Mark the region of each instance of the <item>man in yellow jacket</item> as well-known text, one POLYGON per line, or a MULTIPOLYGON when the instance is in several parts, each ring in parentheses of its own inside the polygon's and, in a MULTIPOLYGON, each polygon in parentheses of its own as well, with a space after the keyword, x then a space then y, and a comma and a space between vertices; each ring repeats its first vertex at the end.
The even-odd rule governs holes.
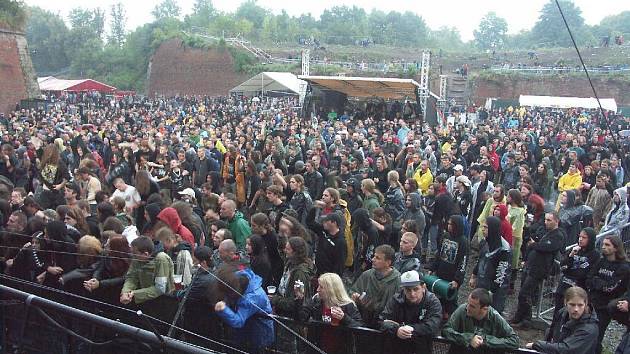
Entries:
POLYGON ((433 176, 428 166, 428 161, 423 160, 418 167, 414 173, 413 177, 416 181, 421 191, 423 196, 426 196, 428 191, 429 186, 433 183, 433 176))
POLYGON ((558 211, 560 207, 560 197, 564 191, 571 190, 580 190, 582 186, 582 177, 580 172, 575 163, 571 162, 568 172, 564 174, 559 178, 558 183, 558 190, 559 192, 557 202, 556 200, 555 210, 558 211))
POLYGON ((580 172, 575 164, 571 162, 568 172, 561 176, 558 182, 558 189, 560 193, 569 190, 573 190, 581 188, 582 182, 582 177, 580 172))

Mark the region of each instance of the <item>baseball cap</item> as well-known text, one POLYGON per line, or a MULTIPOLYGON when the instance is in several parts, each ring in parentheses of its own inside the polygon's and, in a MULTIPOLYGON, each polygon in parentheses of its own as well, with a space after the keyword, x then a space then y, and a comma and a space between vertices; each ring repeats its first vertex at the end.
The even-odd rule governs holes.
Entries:
POLYGON ((178 194, 183 195, 190 196, 188 197, 195 198, 195 193, 193 189, 191 188, 187 188, 180 192, 178 192, 178 194))
POLYGON ((464 169, 462 165, 460 164, 458 164, 454 166, 454 170, 463 171, 464 169))
POLYGON ((406 287, 413 287, 420 284, 425 283, 421 280, 421 276, 419 272, 415 270, 411 270, 406 272, 401 275, 401 286, 406 287))
POLYGON ((468 187, 472 186, 471 185, 471 183, 470 179, 466 176, 460 176, 455 180, 463 184, 468 187))

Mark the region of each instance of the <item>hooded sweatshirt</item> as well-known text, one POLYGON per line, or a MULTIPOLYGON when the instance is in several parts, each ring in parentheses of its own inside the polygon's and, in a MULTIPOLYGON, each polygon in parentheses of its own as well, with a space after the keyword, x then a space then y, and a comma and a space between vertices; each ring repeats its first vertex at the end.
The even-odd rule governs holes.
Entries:
POLYGON ((397 270, 392 268, 388 275, 383 276, 373 268, 362 273, 352 286, 350 293, 356 293, 361 294, 365 292, 365 304, 359 303, 358 304, 362 317, 368 326, 376 326, 378 317, 384 309, 388 301, 396 294, 399 289, 401 275, 397 270))
POLYGON ((509 285, 510 273, 511 253, 510 246, 506 240, 501 235, 501 229, 502 223, 499 218, 492 216, 487 218, 488 235, 480 247, 480 252, 478 261, 473 271, 477 278, 477 286, 493 292, 501 288, 505 288, 509 285))
POLYGON ((446 233, 442 241, 438 254, 430 268, 439 278, 449 282, 454 280, 461 286, 464 280, 466 263, 469 247, 468 239, 464 235, 464 224, 463 217, 459 215, 449 217, 452 224, 452 232, 446 233))
POLYGON ((140 304, 146 301, 154 299, 162 295, 171 293, 175 289, 173 280, 174 268, 173 262, 165 252, 161 243, 158 241, 154 243, 154 250, 149 261, 144 262, 137 260, 133 260, 127 273, 121 293, 132 291, 134 295, 133 299, 136 304, 140 304))
POLYGON ((355 269, 357 269, 363 265, 365 265, 365 269, 361 269, 363 270, 371 268, 371 260, 374 254, 374 249, 382 243, 377 230, 372 224, 368 210, 363 208, 359 208, 352 214, 352 232, 355 246, 354 251, 355 252, 354 259, 358 261, 355 269))
POLYGON ((576 203, 576 190, 568 190, 564 192, 567 194, 566 202, 560 209, 558 213, 560 220, 560 224, 567 234, 567 243, 571 244, 575 242, 580 230, 580 221, 587 218, 588 214, 592 217, 592 208, 582 204, 578 205, 576 203))
MULTIPOLYGON (((630 213, 630 209, 627 204, 627 191, 626 187, 622 187, 615 190, 613 196, 613 203, 612 208, 608 214, 605 219, 605 224, 601 231, 601 232, 605 232, 611 230, 624 224, 629 221, 630 213), (616 203, 614 200, 614 196, 615 194, 619 196, 620 202, 616 203)), ((616 233, 619 234, 619 231, 616 233)))
POLYGON ((500 221, 500 233, 503 238, 507 241, 510 246, 513 244, 513 240, 512 227, 510 223, 506 218, 508 215, 508 209, 507 205, 503 204, 499 204, 496 208, 498 208, 500 213, 499 217, 500 221))
POLYGON ((239 250, 245 250, 246 239, 252 234, 251 229, 249 224, 244 218, 242 212, 236 211, 233 218, 228 220, 228 228, 231 232, 235 242, 239 250))
POLYGON ((171 207, 167 207, 158 214, 157 219, 163 222, 169 226, 174 233, 180 235, 185 242, 192 246, 192 250, 194 253, 194 248, 195 242, 194 237, 191 231, 183 225, 179 216, 176 210, 171 207))
POLYGON ((561 281, 568 286, 578 286, 584 288, 586 287, 586 278, 590 270, 599 262, 601 255, 595 248, 596 232, 593 228, 588 227, 581 230, 586 233, 589 239, 587 245, 584 249, 580 249, 575 255, 570 256, 570 251, 561 262, 561 269, 563 276, 561 281))
POLYGON ((272 308, 269 299, 261 286, 263 280, 250 269, 245 269, 238 272, 237 274, 248 278, 249 283, 243 294, 239 299, 235 306, 226 308, 216 314, 229 326, 233 329, 233 338, 241 343, 245 342, 245 347, 256 350, 256 351, 271 344, 275 340, 273 321, 263 315, 272 314, 272 308), (254 316, 258 314, 263 316, 254 316))
POLYGON ((422 210, 422 196, 418 193, 414 192, 407 195, 411 200, 411 205, 404 210, 402 217, 402 222, 409 220, 416 220, 417 229, 421 232, 425 229, 426 219, 423 211, 422 210))

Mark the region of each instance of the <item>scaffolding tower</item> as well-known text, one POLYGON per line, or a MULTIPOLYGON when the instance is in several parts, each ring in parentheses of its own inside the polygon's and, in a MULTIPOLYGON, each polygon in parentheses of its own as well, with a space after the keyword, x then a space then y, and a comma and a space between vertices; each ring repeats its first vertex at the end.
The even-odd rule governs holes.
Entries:
MULTIPOLYGON (((301 57, 301 74, 305 76, 310 75, 310 49, 303 49, 301 57)), ((308 84, 303 80, 299 88, 299 100, 300 106, 303 106, 306 94, 308 84)))
POLYGON ((426 116, 427 101, 430 94, 429 87, 429 80, 430 58, 431 54, 429 50, 424 50, 422 54, 419 89, 418 90, 418 96, 420 105, 424 116, 426 116))
POLYGON ((437 108, 439 112, 441 112, 442 117, 446 116, 446 111, 448 104, 447 92, 448 76, 446 75, 440 75, 439 77, 440 81, 439 90, 439 98, 437 104, 437 108))

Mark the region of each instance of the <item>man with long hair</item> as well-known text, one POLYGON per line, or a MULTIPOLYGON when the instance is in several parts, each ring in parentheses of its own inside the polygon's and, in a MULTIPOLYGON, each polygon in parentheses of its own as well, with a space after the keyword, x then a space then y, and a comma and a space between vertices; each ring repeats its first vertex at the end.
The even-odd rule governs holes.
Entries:
POLYGON ((595 340, 598 334, 597 316, 591 312, 588 301, 588 296, 585 290, 579 287, 569 287, 565 293, 564 298, 564 302, 565 306, 554 319, 546 339, 528 343, 525 348, 536 350, 540 352, 546 353, 569 352, 577 354, 590 354, 595 353, 597 348, 595 340))
POLYGON ((611 316, 607 308, 609 302, 614 299, 622 297, 628 288, 630 273, 630 266, 628 265, 623 243, 620 237, 614 235, 604 237, 601 250, 602 257, 598 264, 593 267, 586 282, 587 288, 591 297, 592 305, 597 315, 599 322, 598 352, 601 352, 602 345, 601 344, 603 337, 611 320, 611 316))

